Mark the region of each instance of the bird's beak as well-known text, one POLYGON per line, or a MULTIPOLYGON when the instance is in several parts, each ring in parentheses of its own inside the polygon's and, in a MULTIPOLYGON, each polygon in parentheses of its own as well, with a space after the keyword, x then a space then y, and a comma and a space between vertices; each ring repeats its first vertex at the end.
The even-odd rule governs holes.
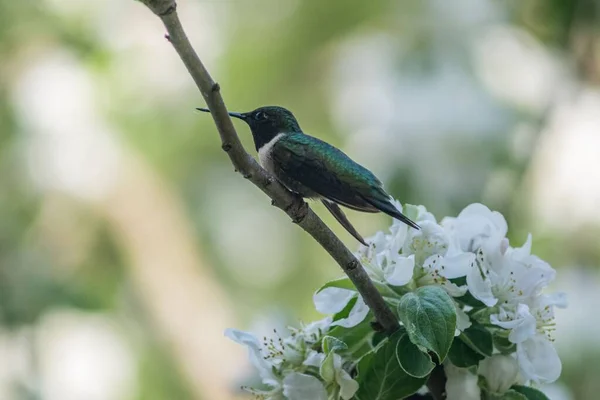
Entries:
MULTIPOLYGON (((246 114, 233 112, 228 112, 228 113, 230 116, 244 120, 246 119, 246 114)), ((197 110, 210 113, 210 110, 206 108, 196 108, 197 110)))

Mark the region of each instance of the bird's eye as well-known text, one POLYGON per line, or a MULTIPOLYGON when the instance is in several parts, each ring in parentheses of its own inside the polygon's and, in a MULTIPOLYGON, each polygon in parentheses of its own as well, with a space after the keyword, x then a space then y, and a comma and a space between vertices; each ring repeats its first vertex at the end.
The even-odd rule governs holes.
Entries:
POLYGON ((255 120, 259 121, 266 120, 268 118, 265 112, 260 111, 256 113, 254 117, 255 119, 255 120))

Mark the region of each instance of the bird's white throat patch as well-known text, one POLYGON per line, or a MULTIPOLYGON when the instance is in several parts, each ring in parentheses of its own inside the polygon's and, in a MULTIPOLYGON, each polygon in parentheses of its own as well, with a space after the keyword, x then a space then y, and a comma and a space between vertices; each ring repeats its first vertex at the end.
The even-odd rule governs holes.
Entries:
POLYGON ((268 159, 273 146, 283 135, 284 137, 284 133, 279 133, 268 142, 261 147, 258 151, 258 156, 260 164, 264 167, 267 160, 268 159))

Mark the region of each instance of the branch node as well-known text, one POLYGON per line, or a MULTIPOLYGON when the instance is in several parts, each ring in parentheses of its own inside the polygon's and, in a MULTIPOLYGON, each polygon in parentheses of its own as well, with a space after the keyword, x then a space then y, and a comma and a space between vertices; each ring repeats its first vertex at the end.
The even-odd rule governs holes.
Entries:
POLYGON ((171 38, 169 34, 167 32, 166 34, 165 32, 164 37, 168 42, 172 43, 171 40, 171 38))
POLYGON ((359 261, 355 258, 354 258, 351 262, 346 265, 346 271, 353 271, 356 269, 361 267, 361 265, 359 261))
POLYGON ((269 185, 273 184, 274 180, 274 178, 270 176, 266 178, 265 183, 265 187, 269 186, 269 185))
POLYGON ((220 91, 220 87, 219 83, 215 82, 212 85, 211 90, 213 93, 218 92, 220 91))
POLYGON ((308 210, 309 210, 307 203, 302 200, 303 199, 297 199, 299 200, 291 204, 288 208, 293 207, 297 208, 293 211, 293 216, 292 221, 296 224, 300 224, 305 219, 308 214, 308 210))
POLYGON ((251 173, 244 173, 243 176, 245 179, 249 179, 252 178, 253 174, 251 173))
POLYGON ((174 1, 166 10, 157 14, 161 17, 164 17, 175 12, 177 7, 177 5, 174 1))
POLYGON ((273 199, 272 201, 271 199, 271 205, 276 207, 277 206, 276 202, 277 201, 273 199))
MULTIPOLYGON (((222 149, 226 152, 229 152, 231 150, 232 146, 230 143, 225 143, 221 145, 222 149)), ((237 170, 236 171, 237 173, 237 170)))

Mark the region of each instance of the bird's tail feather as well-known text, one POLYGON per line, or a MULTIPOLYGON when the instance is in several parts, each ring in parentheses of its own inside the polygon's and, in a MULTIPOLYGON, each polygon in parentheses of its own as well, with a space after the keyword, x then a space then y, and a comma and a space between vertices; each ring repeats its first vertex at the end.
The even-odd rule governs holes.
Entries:
POLYGON ((356 230, 349 221, 341 209, 337 204, 327 200, 322 200, 322 202, 325 206, 342 226, 356 239, 363 245, 367 246, 366 242, 362 237, 356 230))
POLYGON ((418 225, 400 212, 393 204, 388 198, 384 200, 376 198, 363 198, 368 202, 381 211, 390 216, 406 224, 415 229, 420 229, 419 225, 418 225))

